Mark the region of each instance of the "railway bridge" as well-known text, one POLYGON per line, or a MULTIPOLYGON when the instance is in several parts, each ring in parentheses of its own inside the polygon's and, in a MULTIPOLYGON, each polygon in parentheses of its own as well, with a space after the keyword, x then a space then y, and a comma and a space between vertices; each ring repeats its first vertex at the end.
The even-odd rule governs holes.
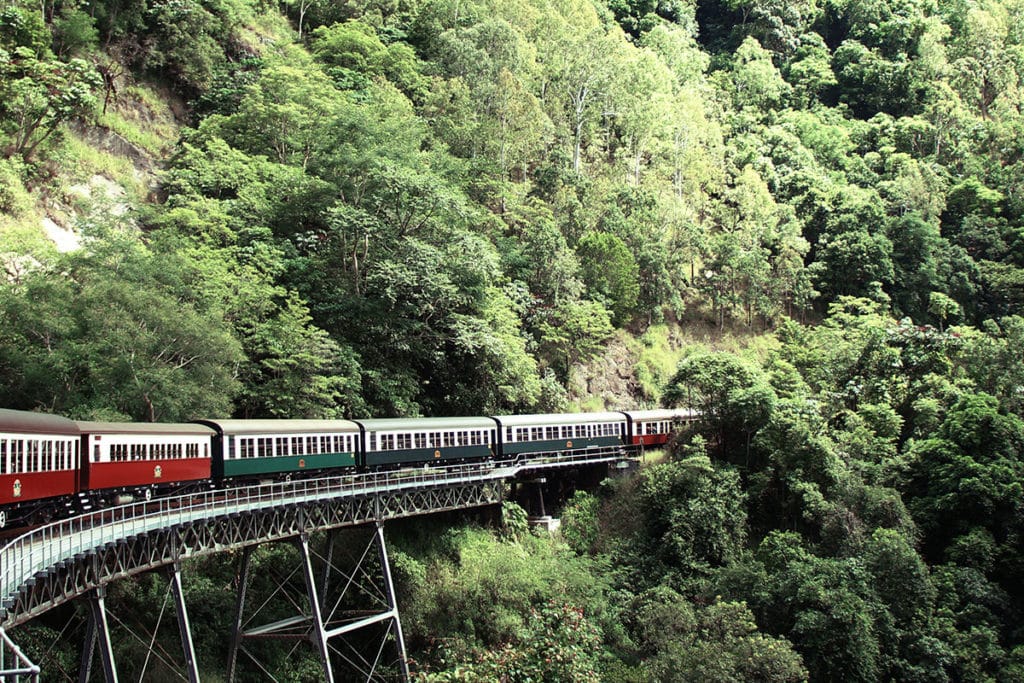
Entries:
MULTIPOLYGON (((318 653, 324 680, 408 680, 409 674, 398 606, 395 598, 383 532, 384 521, 502 503, 513 485, 556 470, 624 467, 639 455, 616 446, 572 453, 526 454, 512 460, 357 474, 210 491, 110 508, 40 527, 0 547, 0 682, 39 681, 40 669, 19 648, 10 630, 75 599, 87 602, 89 618, 76 680, 89 681, 96 661, 106 682, 119 681, 105 599, 107 587, 119 579, 158 569, 168 576, 165 603, 173 600, 182 654, 172 662, 180 679, 194 683, 200 679, 187 607, 182 590, 181 565, 184 560, 227 551, 241 552, 241 569, 225 679, 235 681, 239 656, 246 656, 272 681, 275 674, 262 667, 255 653, 261 640, 313 643, 318 653), (277 542, 295 543, 304 595, 290 600, 297 614, 254 627, 246 617, 250 554, 258 545, 277 542), (351 528, 366 528, 365 541, 353 549, 354 566, 340 567, 336 532, 351 528), (323 550, 311 547, 310 537, 315 532, 329 532, 323 550), (345 638, 374 629, 374 646, 363 636, 355 648, 345 638), (359 610, 349 610, 355 593, 371 597, 359 610)), ((167 667, 169 659, 155 648, 155 638, 137 640, 167 667)))

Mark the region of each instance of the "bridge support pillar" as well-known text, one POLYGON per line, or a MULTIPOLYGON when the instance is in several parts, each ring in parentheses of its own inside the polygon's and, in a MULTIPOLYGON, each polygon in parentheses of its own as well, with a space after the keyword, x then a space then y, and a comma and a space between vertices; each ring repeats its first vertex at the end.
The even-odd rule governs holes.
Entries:
POLYGON ((243 615, 245 608, 246 595, 249 583, 250 560, 253 550, 252 545, 243 549, 238 576, 238 590, 235 616, 229 649, 229 655, 226 674, 227 680, 231 683, 235 680, 235 675, 237 663, 237 657, 242 641, 243 615))
POLYGON ((228 682, 236 680, 238 653, 244 653, 257 668, 267 673, 267 667, 246 644, 257 640, 307 642, 317 649, 323 668, 323 680, 332 683, 338 679, 372 681, 409 680, 407 657, 382 526, 378 521, 364 544, 355 540, 367 527, 346 532, 332 531, 322 544, 304 534, 293 540, 299 554, 297 566, 286 575, 275 577, 266 576, 250 581, 250 554, 242 556, 235 626, 229 658, 228 682), (288 604, 300 607, 302 613, 261 626, 248 627, 259 615, 245 615, 246 604, 257 583, 267 590, 265 578, 276 578, 269 597, 262 600, 261 609, 288 604), (385 651, 393 649, 396 658, 388 660, 385 651), (277 596, 291 596, 280 601, 277 596), (301 583, 295 580, 301 574, 301 583))
POLYGON ((174 597, 178 621, 179 633, 181 641, 189 683, 200 683, 198 668, 192 637, 187 608, 184 598, 181 578, 180 563, 174 563, 169 572, 169 579, 174 597))
POLYGON ((402 681, 408 681, 410 677, 407 655, 397 602, 395 595, 389 560, 387 554, 383 531, 383 525, 379 520, 376 524, 376 534, 381 565, 386 592, 387 603, 392 614, 391 630, 398 649, 398 662, 402 681))
POLYGON ((87 630, 79 672, 79 683, 84 683, 89 680, 94 655, 98 646, 104 679, 108 683, 117 683, 118 677, 107 616, 105 600, 106 591, 105 587, 101 586, 92 591, 88 597, 90 617, 87 623, 87 630))
MULTIPOLYGON (((328 683, 334 683, 334 677, 328 641, 329 637, 327 633, 323 613, 325 608, 321 603, 318 593, 310 553, 308 535, 304 533, 299 537, 299 546, 301 550, 304 575, 312 622, 310 635, 320 654, 324 675, 324 680, 328 683)), ((333 538, 328 544, 333 547, 333 538)))

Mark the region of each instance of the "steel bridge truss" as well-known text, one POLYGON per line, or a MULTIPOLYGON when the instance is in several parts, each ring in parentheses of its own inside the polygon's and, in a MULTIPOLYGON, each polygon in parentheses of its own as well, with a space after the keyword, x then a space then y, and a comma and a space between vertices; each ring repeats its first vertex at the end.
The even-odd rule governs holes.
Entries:
POLYGON ((0 683, 38 681, 39 669, 17 647, 4 632, 71 600, 85 596, 89 605, 87 631, 78 674, 86 682, 98 657, 105 681, 118 681, 104 593, 113 581, 165 567, 184 658, 185 681, 199 681, 187 609, 181 588, 181 563, 188 559, 231 550, 242 551, 236 622, 231 644, 228 679, 233 682, 240 654, 261 668, 254 644, 261 639, 311 644, 317 650, 326 681, 333 682, 335 669, 348 671, 346 680, 408 680, 409 674, 382 527, 385 520, 497 504, 504 500, 510 479, 547 469, 618 462, 629 456, 618 447, 514 461, 356 475, 211 492, 108 509, 43 527, 0 549, 0 683), (283 541, 294 543, 299 552, 294 571, 280 581, 276 593, 294 592, 298 576, 302 599, 290 598, 298 614, 254 627, 260 611, 247 617, 251 551, 258 545, 283 541), (337 539, 338 530, 356 527, 374 530, 359 548, 358 557, 342 558, 337 539), (318 531, 331 532, 322 551, 310 543, 311 534, 318 531))
POLYGON ((263 577, 265 584, 271 578, 269 595, 251 615, 245 612, 252 601, 251 553, 247 550, 242 557, 239 575, 237 610, 228 663, 228 681, 235 681, 238 655, 243 654, 270 680, 277 680, 263 659, 259 645, 268 641, 287 644, 312 644, 318 652, 324 680, 331 683, 337 679, 371 681, 408 680, 409 674, 400 619, 381 524, 372 525, 368 536, 357 531, 346 532, 344 540, 338 531, 329 532, 323 544, 316 544, 305 534, 294 540, 298 558, 288 574, 276 572, 270 577, 263 577), (269 609, 279 613, 281 604, 290 605, 297 614, 259 625, 260 614, 269 609))

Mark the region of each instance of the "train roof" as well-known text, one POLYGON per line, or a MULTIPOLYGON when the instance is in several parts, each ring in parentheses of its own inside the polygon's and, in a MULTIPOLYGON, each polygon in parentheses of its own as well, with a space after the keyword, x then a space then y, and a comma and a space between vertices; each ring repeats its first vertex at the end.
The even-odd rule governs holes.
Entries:
POLYGON ((214 432, 210 427, 196 423, 145 423, 123 422, 102 422, 78 421, 78 425, 82 434, 127 434, 150 435, 183 435, 212 436, 214 432))
POLYGON ((201 424, 207 425, 226 435, 260 435, 293 434, 359 433, 359 424, 349 420, 296 419, 288 420, 258 419, 225 419, 223 420, 201 420, 201 424))
POLYGON ((434 418, 380 418, 355 420, 368 431, 458 430, 463 429, 493 429, 497 426, 492 419, 487 417, 438 417, 434 418))
POLYGON ((79 429, 75 422, 65 417, 44 413, 6 409, 0 409, 0 432, 11 433, 42 434, 71 435, 79 435, 79 429))
POLYGON ((643 421, 659 420, 682 419, 688 419, 695 416, 695 411, 688 409, 652 409, 650 410, 631 410, 623 411, 634 420, 643 421))
POLYGON ((622 412, 595 412, 593 413, 546 414, 494 416, 502 426, 522 426, 564 424, 581 424, 615 422, 627 420, 622 412))

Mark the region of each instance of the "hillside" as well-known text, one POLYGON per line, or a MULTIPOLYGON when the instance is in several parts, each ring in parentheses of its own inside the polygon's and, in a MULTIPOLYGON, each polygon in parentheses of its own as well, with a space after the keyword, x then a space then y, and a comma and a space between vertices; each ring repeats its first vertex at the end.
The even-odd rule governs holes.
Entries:
POLYGON ((509 680, 1024 681, 1024 551, 1024 228, 1024 4, 1019 0, 800 0, 665 0, 431 0, 259 3, 248 0, 116 0, 32 4, 18 0, 0 9, 0 388, 4 406, 99 420, 174 421, 203 417, 311 417, 475 415, 666 404, 698 408, 705 418, 632 484, 611 484, 568 505, 564 539, 542 543, 514 524, 501 534, 440 530, 430 548, 400 543, 404 594, 427 681, 510 676, 509 680), (437 578, 437 595, 420 593, 426 570, 437 578), (429 630, 441 622, 450 640, 430 642, 429 630), (498 622, 472 620, 498 605, 498 622))
MULTIPOLYGON (((547 409, 590 398, 563 391, 575 366, 601 352, 616 328, 641 331, 653 322, 684 320, 758 332, 792 319, 817 320, 842 296, 865 296, 920 324, 972 323, 1019 312, 1022 300, 1017 186, 1020 64, 1016 4, 938 6, 863 2, 777 7, 763 4, 519 3, 297 4, 271 10, 244 0, 223 3, 87 4, 6 7, 0 26, 3 91, 2 230, 9 281, 1 300, 10 324, 0 371, 11 407, 46 408, 72 415, 174 420, 198 414, 276 415, 444 414, 547 409), (195 334, 161 337, 169 315, 195 334), (37 319, 22 310, 28 300, 60 312, 37 319), (102 359, 136 357, 133 368, 106 368, 102 359)), ((649 387, 611 403, 656 403, 659 390, 649 387)))

